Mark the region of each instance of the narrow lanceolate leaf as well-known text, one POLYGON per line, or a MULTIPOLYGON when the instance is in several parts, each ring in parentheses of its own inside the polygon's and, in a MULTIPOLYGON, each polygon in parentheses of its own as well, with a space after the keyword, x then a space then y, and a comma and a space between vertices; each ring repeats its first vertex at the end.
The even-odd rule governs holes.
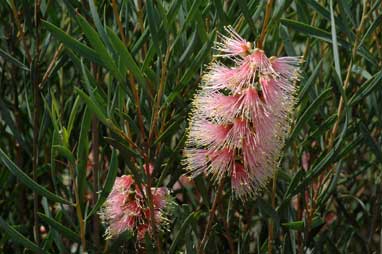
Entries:
POLYGON ((42 249, 37 245, 24 236, 11 226, 6 223, 0 215, 0 227, 1 227, 3 232, 4 232, 14 241, 22 245, 26 248, 34 252, 35 253, 50 253, 42 249))
POLYGON ((169 249, 169 252, 170 254, 175 252, 177 246, 181 240, 183 238, 184 238, 185 231, 190 224, 194 223, 196 219, 198 216, 199 212, 192 212, 192 213, 188 215, 186 219, 185 219, 180 227, 180 228, 176 233, 175 237, 169 249))
POLYGON ((113 149, 111 160, 108 173, 101 193, 98 200, 93 208, 87 216, 86 220, 96 212, 97 212, 106 200, 113 186, 118 170, 118 160, 116 150, 113 149))
POLYGON ((105 113, 104 112, 94 99, 90 97, 84 92, 80 89, 76 87, 75 86, 75 90, 81 97, 85 102, 90 109, 95 113, 98 119, 106 125, 109 125, 109 121, 108 121, 105 113))
POLYGON ((110 41, 107 35, 104 27, 101 22, 100 18, 97 11, 97 7, 95 5, 94 0, 88 0, 89 5, 92 17, 95 24, 97 30, 102 40, 110 51, 113 52, 113 56, 115 53, 110 43, 110 41))
POLYGON ((26 153, 30 156, 31 156, 31 152, 29 146, 25 143, 24 139, 19 130, 16 126, 16 122, 13 119, 11 115, 11 111, 12 112, 7 106, 4 101, 0 98, 0 117, 1 115, 3 121, 9 126, 10 130, 16 139, 22 147, 26 153))
POLYGON ((370 148, 375 155, 380 164, 382 164, 382 151, 380 145, 379 145, 375 142, 370 134, 370 132, 364 123, 363 124, 362 122, 360 126, 366 141, 366 143, 370 148))
POLYGON ((61 145, 53 145, 53 149, 54 149, 60 153, 58 154, 60 154, 66 158, 73 166, 75 162, 74 154, 73 156, 72 152, 69 149, 61 145))
POLYGON ((238 0, 237 2, 239 5, 240 9, 242 12, 253 33, 256 34, 257 31, 256 30, 255 23, 254 23, 250 14, 247 1, 242 0, 238 0))
POLYGON ((19 168, 17 166, 14 162, 10 160, 8 156, 7 156, 4 152, 0 147, 0 160, 5 167, 14 175, 24 184, 29 188, 34 191, 52 201, 72 205, 70 202, 55 194, 51 192, 44 187, 37 183, 33 180, 19 168))
MULTIPOLYGON (((147 8, 148 16, 147 14, 148 19, 149 29, 152 36, 152 38, 154 42, 158 42, 162 40, 159 39, 159 27, 158 27, 160 23, 159 19, 155 12, 153 0, 148 0, 147 3, 147 8)), ((154 43, 155 47, 156 45, 158 52, 159 50, 159 48, 158 43, 154 43)))
POLYGON ((140 69, 132 56, 129 51, 123 43, 113 31, 109 28, 107 28, 107 32, 110 39, 115 50, 116 51, 121 55, 119 55, 120 59, 120 62, 124 70, 125 71, 130 70, 141 85, 145 85, 145 79, 140 69))
POLYGON ((342 80, 340 64, 338 49, 337 36, 336 31, 336 27, 333 10, 333 5, 332 0, 330 0, 330 8, 331 26, 332 44, 334 60, 335 65, 335 69, 341 84, 343 83, 342 80))
POLYGON ((67 47, 71 49, 81 55, 81 56, 86 58, 95 63, 102 65, 103 63, 96 51, 81 43, 76 39, 70 36, 62 30, 56 26, 51 23, 46 21, 42 21, 43 24, 47 30, 48 30, 59 40, 67 47))
POLYGON ((101 40, 99 36, 92 26, 87 22, 85 18, 79 15, 78 18, 78 22, 81 28, 89 42, 94 49, 99 58, 103 63, 104 66, 109 69, 118 80, 122 81, 123 79, 122 75, 121 74, 117 68, 112 58, 107 51, 106 47, 105 46, 101 40))
POLYGON ((29 71, 29 68, 14 57, 7 52, 0 48, 0 56, 4 57, 7 60, 11 63, 20 68, 26 71, 29 71))
MULTIPOLYGON (((282 226, 288 228, 288 229, 297 230, 303 230, 306 226, 304 221, 292 221, 294 222, 282 223, 282 226)), ((314 217, 312 220, 311 229, 313 229, 323 224, 324 222, 324 220, 320 217, 314 217)))
POLYGON ((38 213, 38 215, 41 219, 41 221, 51 226, 60 233, 64 236, 71 240, 76 242, 80 242, 81 240, 78 234, 73 231, 57 221, 49 217, 44 214, 40 213, 38 213))
POLYGON ((331 89, 326 89, 314 100, 299 118, 289 138, 292 141, 295 137, 300 131, 303 126, 307 121, 313 117, 313 112, 323 103, 327 100, 330 95, 331 89))
MULTIPOLYGON (((324 30, 304 23, 298 21, 287 19, 280 19, 281 23, 284 25, 309 36, 330 43, 332 43, 332 38, 330 33, 324 30)), ((359 48, 357 52, 360 56, 364 57, 367 61, 373 64, 378 64, 374 57, 364 48, 359 48)), ((348 50, 348 52, 351 52, 352 46, 346 41, 338 38, 337 45, 348 50)))
POLYGON ((306 82, 303 83, 301 90, 298 96, 300 102, 304 97, 305 99, 306 95, 310 88, 315 82, 314 82, 318 76, 319 71, 321 67, 321 65, 323 61, 321 60, 317 65, 314 70, 313 70, 311 75, 309 77, 306 82))
POLYGON ((380 27, 380 25, 382 22, 382 15, 381 15, 376 19, 375 19, 373 23, 372 23, 361 40, 359 44, 359 46, 360 48, 363 44, 365 40, 365 39, 369 38, 372 33, 376 28, 380 27))
POLYGON ((81 123, 79 138, 77 153, 78 164, 77 165, 77 176, 78 174, 77 180, 79 192, 79 196, 83 198, 84 194, 86 185, 86 169, 88 160, 88 156, 90 147, 88 138, 88 134, 90 130, 91 124, 91 120, 93 115, 91 111, 88 107, 86 107, 83 114, 82 118, 81 123))
POLYGON ((349 105, 353 106, 360 101, 370 94, 371 92, 379 86, 380 88, 381 84, 380 81, 382 78, 382 71, 379 71, 370 79, 362 84, 358 91, 351 97, 349 101, 349 105))

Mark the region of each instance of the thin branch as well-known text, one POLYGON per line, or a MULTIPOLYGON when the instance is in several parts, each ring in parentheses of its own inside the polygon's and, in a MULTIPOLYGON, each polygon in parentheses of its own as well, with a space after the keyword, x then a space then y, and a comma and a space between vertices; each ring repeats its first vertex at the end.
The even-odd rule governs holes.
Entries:
MULTIPOLYGON (((272 219, 269 219, 268 231, 268 254, 272 254, 273 246, 273 237, 274 225, 272 219)), ((275 171, 274 174, 272 184, 272 189, 271 200, 272 206, 275 210, 276 204, 276 198, 277 180, 277 171, 275 171)))
MULTIPOLYGON (((40 18, 39 14, 40 6, 40 1, 36 1, 34 7, 34 26, 36 35, 35 36, 35 50, 34 59, 30 62, 33 67, 32 73, 31 77, 32 77, 34 99, 33 122, 33 147, 32 174, 33 180, 37 182, 37 169, 38 165, 39 145, 39 139, 40 111, 40 105, 41 97, 40 99, 39 78, 39 67, 40 47, 40 43, 39 24, 40 18), (34 62, 34 64, 31 63, 34 62)), ((38 243, 40 241, 39 226, 39 218, 37 213, 39 205, 39 200, 37 192, 34 192, 33 198, 34 202, 33 208, 34 222, 34 226, 33 228, 35 241, 38 243)))
MULTIPOLYGON (((14 18, 15 18, 16 24, 18 28, 23 46, 27 57, 28 63, 31 64, 32 62, 32 58, 26 43, 23 27, 21 25, 20 19, 19 19, 16 7, 14 1, 15 0, 10 0, 10 3, 14 18)), ((36 4, 40 5, 39 4, 39 1, 36 1, 35 5, 36 4)))
MULTIPOLYGON (((352 55, 348 66, 345 80, 343 84, 343 89, 345 92, 349 85, 353 63, 356 56, 361 35, 364 29, 365 22, 368 17, 367 12, 367 5, 368 4, 364 5, 360 24, 356 30, 356 33, 354 42, 352 50, 352 55)), ((340 121, 341 120, 344 108, 344 100, 342 96, 343 95, 341 95, 338 107, 337 114, 337 119, 331 131, 328 143, 328 148, 329 150, 333 147, 340 121)))
POLYGON ((265 16, 264 15, 264 20, 261 33, 258 41, 257 42, 257 48, 262 49, 263 49, 264 40, 268 29, 269 20, 271 16, 273 3, 273 0, 268 0, 266 7, 265 16))
MULTIPOLYGON (((93 173, 92 171, 93 177, 93 203, 94 205, 97 201, 98 197, 99 185, 99 173, 100 169, 99 162, 99 126, 97 118, 94 116, 92 120, 92 147, 93 169, 93 173)), ((93 227, 94 233, 93 231, 94 244, 97 250, 99 248, 100 244, 100 235, 99 220, 98 216, 93 216, 93 227)))
POLYGON ((230 233, 230 227, 228 217, 226 220, 224 217, 224 208, 222 202, 219 207, 220 208, 220 212, 222 216, 221 216, 223 221, 224 231, 225 229, 225 233, 224 235, 228 242, 228 244, 230 251, 231 254, 234 254, 235 252, 234 242, 230 233))
POLYGON ((150 130, 149 135, 149 144, 150 144, 153 137, 153 134, 156 129, 157 120, 159 116, 160 104, 165 87, 165 85, 167 77, 167 67, 171 51, 171 49, 167 47, 165 58, 162 65, 161 76, 159 87, 156 98, 156 100, 153 111, 153 116, 150 130))
POLYGON ((68 165, 71 178, 73 182, 73 190, 75 194, 75 205, 77 218, 80 228, 80 237, 81 241, 82 253, 86 253, 86 242, 85 233, 86 233, 85 229, 85 225, 83 217, 82 212, 81 206, 79 193, 76 182, 73 165, 72 166, 70 162, 68 165))
POLYGON ((206 228, 205 229, 202 240, 201 241, 198 246, 197 251, 198 254, 203 254, 206 246, 209 234, 211 229, 218 203, 223 192, 224 186, 224 179, 223 177, 220 181, 217 192, 216 193, 211 210, 210 210, 206 228))
POLYGON ((121 20, 119 14, 118 7, 116 1, 117 0, 112 0, 111 4, 112 6, 113 12, 116 19, 119 30, 123 43, 126 44, 126 39, 123 28, 121 20))
POLYGON ((56 51, 55 52, 53 57, 39 85, 39 88, 42 89, 45 83, 48 79, 52 72, 53 68, 57 62, 58 57, 59 57, 61 52, 62 52, 63 47, 63 43, 60 43, 60 44, 56 51))

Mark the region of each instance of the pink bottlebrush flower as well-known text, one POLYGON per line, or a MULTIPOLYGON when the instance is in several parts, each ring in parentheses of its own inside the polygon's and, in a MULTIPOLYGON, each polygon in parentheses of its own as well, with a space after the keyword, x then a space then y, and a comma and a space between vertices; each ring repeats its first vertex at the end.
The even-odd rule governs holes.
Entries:
MULTIPOLYGON (((134 233, 136 232, 138 239, 143 239, 146 232, 151 234, 152 230, 150 220, 151 222, 150 210, 144 198, 146 194, 146 188, 143 184, 140 189, 135 183, 131 175, 125 175, 116 178, 113 188, 104 205, 104 207, 100 214, 102 219, 108 226, 105 234, 107 238, 114 237, 126 231, 134 233)), ((158 188, 151 188, 152 199, 154 210, 154 216, 156 225, 160 226, 166 224, 167 220, 165 216, 165 211, 169 205, 169 193, 168 189, 164 187, 158 188)))
POLYGON ((195 176, 201 173, 212 176, 216 182, 226 176, 231 178, 231 186, 235 194, 242 198, 252 195, 265 184, 276 168, 279 156, 290 125, 290 118, 295 102, 296 83, 299 79, 300 57, 274 57, 268 58, 264 51, 256 48, 252 49, 250 44, 229 27, 227 29, 229 36, 219 36, 223 40, 217 43, 215 48, 221 53, 216 56, 228 57, 232 64, 228 66, 218 62, 213 62, 203 77, 200 90, 195 97, 191 114, 187 140, 184 155, 189 171, 195 176))
POLYGON ((137 237, 139 241, 142 241, 144 238, 146 234, 146 233, 150 234, 149 229, 150 231, 150 228, 148 224, 141 224, 143 225, 139 225, 137 229, 137 237))
POLYGON ((224 28, 228 32, 229 36, 226 36, 222 34, 219 34, 220 39, 221 37, 221 42, 217 42, 215 46, 216 49, 222 53, 216 56, 228 57, 244 55, 248 54, 252 46, 250 42, 248 42, 241 37, 232 27, 229 26, 224 28))
POLYGON ((230 129, 230 126, 226 126, 212 123, 206 120, 201 120, 199 121, 195 121, 195 122, 194 126, 190 130, 191 136, 192 134, 194 138, 193 142, 197 145, 207 146, 211 148, 217 148, 222 145, 230 129))
POLYGON ((231 175, 231 184, 232 188, 239 196, 246 195, 252 192, 253 188, 251 187, 252 183, 252 181, 251 177, 242 164, 238 163, 235 163, 232 170, 231 175))

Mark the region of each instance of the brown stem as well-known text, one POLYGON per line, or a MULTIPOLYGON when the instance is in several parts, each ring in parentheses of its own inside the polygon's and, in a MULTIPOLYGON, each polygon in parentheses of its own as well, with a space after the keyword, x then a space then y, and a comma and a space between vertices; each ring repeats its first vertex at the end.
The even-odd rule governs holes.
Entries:
POLYGON ((75 195, 75 205, 77 218, 80 228, 80 236, 82 248, 82 253, 86 253, 86 242, 85 233, 86 233, 84 220, 83 217, 81 207, 79 192, 77 186, 75 177, 73 165, 72 166, 69 162, 69 170, 71 178, 73 182, 73 188, 75 195))
MULTIPOLYGON (((32 76, 33 89, 34 99, 33 122, 33 151, 32 170, 32 174, 33 180, 37 182, 37 175, 38 159, 39 149, 38 144, 40 117, 40 90, 38 85, 39 83, 39 66, 40 48, 39 27, 40 15, 39 17, 40 2, 36 0, 34 8, 34 14, 35 38, 35 50, 34 59, 29 59, 35 64, 32 64, 33 68, 31 76, 32 76)), ((39 205, 39 200, 38 195, 35 191, 33 197, 34 203, 33 207, 34 221, 34 226, 33 228, 35 240, 37 243, 40 241, 39 226, 39 218, 37 214, 39 205)))
POLYGON ((232 254, 236 253, 235 252, 234 242, 230 233, 230 226, 228 218, 226 220, 224 217, 224 209, 223 204, 220 204, 219 208, 222 215, 223 224, 225 232, 225 234, 224 235, 227 240, 229 246, 230 252, 232 254))
MULTIPOLYGON (((137 2, 137 6, 138 10, 137 9, 138 22, 138 26, 142 34, 143 34, 144 30, 144 24, 143 9, 143 5, 142 0, 138 0, 137 2)), ((146 55, 148 46, 147 42, 145 42, 142 47, 141 54, 142 52, 142 59, 144 59, 146 55)))
POLYGON ((131 72, 129 74, 129 81, 131 89, 132 90, 135 102, 135 107, 137 111, 137 114, 139 127, 141 134, 142 139, 145 140, 146 138, 145 127, 144 129, 143 115, 141 111, 140 102, 140 98, 136 84, 133 76, 131 72))
MULTIPOLYGON (((352 67, 358 48, 359 41, 362 33, 364 29, 364 25, 366 20, 368 17, 366 9, 367 9, 367 3, 363 8, 363 10, 360 24, 356 30, 355 40, 353 46, 352 51, 352 55, 348 66, 345 80, 343 84, 343 89, 346 93, 346 90, 349 85, 351 74, 352 67)), ((337 119, 331 131, 328 143, 328 148, 329 150, 333 147, 340 121, 341 120, 344 108, 344 100, 342 96, 343 95, 341 95, 338 107, 337 114, 337 119)))
POLYGON ((63 48, 63 44, 61 42, 59 46, 56 51, 53 57, 39 85, 39 88, 42 89, 43 87, 43 86, 48 79, 50 75, 53 68, 57 62, 57 60, 63 48))
MULTIPOLYGON (((94 117, 92 121, 92 146, 93 168, 93 204, 95 204, 98 198, 98 194, 99 186, 98 184, 99 180, 99 169, 100 171, 99 162, 99 128, 98 121, 96 117, 94 117)), ((94 233, 93 231, 94 243, 97 250, 99 247, 100 241, 100 237, 99 235, 100 231, 99 224, 99 220, 98 216, 93 216, 93 227, 94 233)))
POLYGON ((151 139, 153 138, 153 134, 156 129, 157 120, 159 116, 160 104, 162 96, 164 91, 167 75, 167 66, 169 59, 171 51, 171 49, 167 48, 166 54, 163 63, 161 73, 161 77, 159 87, 157 94, 156 101, 154 107, 153 114, 153 118, 149 134, 149 143, 151 143, 151 139))
MULTIPOLYGON (((27 57, 28 63, 31 64, 32 62, 32 58, 26 43, 23 27, 21 25, 20 19, 19 19, 16 7, 14 1, 15 0, 10 0, 10 3, 14 18, 15 18, 16 24, 18 28, 23 46, 27 57)), ((35 8, 37 4, 39 7, 39 1, 36 1, 35 6, 35 8)), ((36 7, 35 10, 36 12, 36 7)))
POLYGON ((126 38, 124 32, 123 27, 119 14, 118 7, 116 1, 117 0, 112 0, 111 4, 112 6, 113 12, 116 19, 120 34, 123 42, 126 44, 126 38))
MULTIPOLYGON (((151 181, 152 179, 150 174, 148 170, 147 171, 147 182, 146 187, 147 201, 149 206, 150 212, 150 224, 153 231, 153 233, 157 247, 157 251, 158 253, 162 253, 162 249, 161 244, 159 237, 159 233, 156 226, 155 216, 154 212, 153 199, 151 189, 151 185, 152 185, 151 181)), ((144 166, 148 167, 148 162, 149 164, 147 157, 146 158, 146 165, 144 166)), ((145 168, 144 171, 146 171, 145 168)))
MULTIPOLYGON (((269 230, 268 241, 268 254, 272 254, 273 246, 273 237, 274 225, 272 219, 269 219, 268 232, 269 230)), ((272 206, 275 210, 276 204, 276 198, 277 180, 277 170, 274 174, 272 184, 272 189, 271 200, 272 206)))
POLYGON ((217 207, 219 199, 220 201, 220 196, 222 195, 224 187, 224 179, 223 177, 220 181, 217 192, 216 193, 211 210, 210 210, 206 228, 205 229, 202 240, 201 241, 198 246, 197 251, 198 254, 203 254, 207 243, 208 237, 209 234, 211 229, 215 214, 217 207))
POLYGON ((263 46, 266 33, 267 33, 269 21, 271 14, 272 10, 273 0, 268 0, 266 7, 265 16, 264 15, 264 20, 261 33, 258 41, 257 42, 257 48, 262 49, 263 49, 263 46))

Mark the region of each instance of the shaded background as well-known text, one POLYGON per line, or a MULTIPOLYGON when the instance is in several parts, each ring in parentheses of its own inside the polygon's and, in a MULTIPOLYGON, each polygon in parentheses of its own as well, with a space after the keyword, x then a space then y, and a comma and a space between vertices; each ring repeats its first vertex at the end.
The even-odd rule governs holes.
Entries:
MULTIPOLYGON (((181 162, 190 104, 204 69, 213 56, 213 43, 218 32, 224 33, 223 26, 232 25, 246 40, 255 41, 260 34, 267 0, 190 1, 119 0, 101 1, 7 0, 0 3, 0 253, 81 253, 81 242, 86 242, 87 253, 156 253, 156 247, 149 240, 139 246, 134 235, 126 233, 116 239, 105 241, 102 236, 106 230, 96 213, 109 192, 116 175, 133 174, 137 182, 146 181, 142 166, 149 162, 155 166, 151 186, 166 186, 172 190, 175 203, 167 230, 158 233, 163 253, 196 253, 195 247, 201 239, 216 188, 207 178, 201 176, 191 181, 182 176, 185 172, 181 162)), ((206 253, 304 253, 310 251, 317 253, 375 253, 381 250, 381 172, 382 166, 381 137, 382 117, 381 96, 382 60, 381 1, 340 0, 336 1, 316 0, 276 0, 273 6, 264 48, 268 56, 302 55, 304 59, 294 123, 280 162, 275 199, 272 205, 272 183, 254 199, 244 201, 232 199, 228 182, 219 204, 206 249, 206 253)))

